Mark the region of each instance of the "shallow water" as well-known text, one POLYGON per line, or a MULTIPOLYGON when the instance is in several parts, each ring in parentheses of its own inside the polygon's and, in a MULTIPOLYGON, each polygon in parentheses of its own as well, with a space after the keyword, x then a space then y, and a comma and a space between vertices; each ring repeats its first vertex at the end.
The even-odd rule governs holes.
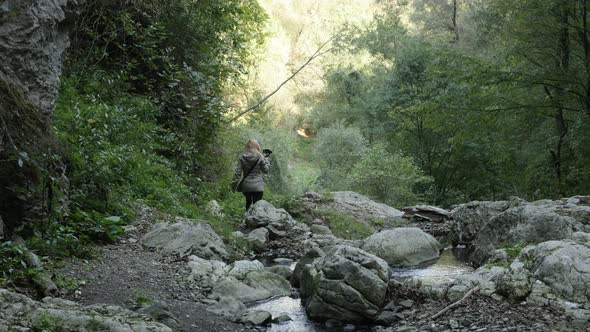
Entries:
MULTIPOLYGON (((272 332, 335 332, 350 331, 349 327, 345 326, 336 328, 328 328, 321 324, 314 323, 308 319, 302 306, 300 299, 294 299, 290 297, 280 297, 269 301, 256 304, 250 307, 252 309, 269 311, 274 318, 283 313, 291 317, 293 320, 282 324, 272 324, 267 331, 272 332)), ((439 259, 431 263, 409 268, 392 268, 392 275, 394 279, 403 279, 412 278, 436 280, 452 280, 461 274, 473 271, 473 269, 461 259, 463 252, 461 249, 449 249, 443 250, 439 259)), ((354 330, 358 332, 366 331, 370 331, 370 327, 356 326, 354 330)), ((290 265, 293 268, 295 264, 290 265)))
POLYGON ((405 268, 392 268, 392 275, 394 279, 401 279, 414 278, 424 280, 431 280, 452 281, 458 276, 465 273, 472 272, 473 268, 462 260, 465 249, 455 248, 448 248, 443 250, 438 260, 433 263, 428 264, 424 264, 420 266, 405 268))

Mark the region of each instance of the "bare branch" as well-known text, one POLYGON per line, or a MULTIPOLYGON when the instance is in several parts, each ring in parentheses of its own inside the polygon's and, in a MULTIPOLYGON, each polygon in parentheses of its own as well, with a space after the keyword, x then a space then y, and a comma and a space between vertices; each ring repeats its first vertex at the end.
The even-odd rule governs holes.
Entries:
POLYGON ((291 80, 304 68, 315 59, 327 53, 332 51, 335 47, 332 47, 326 50, 322 51, 333 39, 333 37, 320 46, 308 59, 306 62, 305 62, 285 80, 281 83, 271 92, 259 100, 254 103, 246 109, 226 122, 228 124, 233 122, 247 113, 255 109, 261 105, 267 100, 280 90, 283 86, 291 80))

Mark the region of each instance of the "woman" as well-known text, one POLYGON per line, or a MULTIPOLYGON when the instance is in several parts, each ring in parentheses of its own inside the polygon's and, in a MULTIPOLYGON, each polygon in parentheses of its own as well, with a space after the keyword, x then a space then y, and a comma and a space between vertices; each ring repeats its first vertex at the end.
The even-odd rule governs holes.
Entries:
POLYGON ((242 192, 246 199, 246 211, 250 208, 251 205, 262 199, 263 196, 264 186, 263 174, 268 174, 270 169, 270 163, 267 156, 263 155, 260 151, 260 145, 255 139, 249 139, 245 146, 245 151, 241 154, 234 172, 234 175, 232 183, 232 188, 242 192))

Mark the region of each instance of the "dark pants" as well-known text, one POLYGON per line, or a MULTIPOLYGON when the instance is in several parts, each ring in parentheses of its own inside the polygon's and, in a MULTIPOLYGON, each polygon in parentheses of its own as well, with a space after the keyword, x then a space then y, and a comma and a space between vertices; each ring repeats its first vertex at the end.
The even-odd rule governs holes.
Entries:
POLYGON ((246 210, 248 210, 252 204, 256 203, 257 202, 262 199, 263 195, 263 192, 243 192, 243 193, 246 198, 246 210))

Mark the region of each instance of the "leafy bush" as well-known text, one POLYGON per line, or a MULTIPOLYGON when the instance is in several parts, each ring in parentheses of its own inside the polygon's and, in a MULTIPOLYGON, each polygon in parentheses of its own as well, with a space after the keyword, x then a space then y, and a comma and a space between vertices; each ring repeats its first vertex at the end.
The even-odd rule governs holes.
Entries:
POLYGON ((178 172, 174 163, 157 153, 164 147, 174 143, 173 134, 163 130, 156 124, 157 108, 146 98, 122 94, 118 95, 112 92, 120 83, 115 80, 99 76, 85 82, 75 77, 65 78, 55 114, 55 125, 58 136, 68 150, 70 158, 69 176, 72 190, 71 195, 75 204, 88 210, 117 213, 121 200, 144 199, 147 203, 167 212, 188 213, 181 202, 191 201, 194 197, 183 176, 178 172), (111 91, 107 97, 96 94, 86 94, 86 91, 101 91, 111 91))
POLYGON ((319 180, 320 184, 327 189, 336 191, 350 189, 350 182, 349 173, 361 158, 367 147, 367 143, 365 139, 358 128, 352 127, 345 127, 343 124, 339 123, 330 127, 322 129, 318 132, 317 144, 315 150, 315 156, 321 166, 321 172, 319 180))
POLYGON ((26 283, 27 277, 36 273, 36 270, 28 268, 24 258, 24 248, 10 241, 0 243, 0 288, 5 287, 10 283, 17 284, 26 283))
POLYGON ((417 184, 428 184, 431 180, 416 166, 411 158, 405 156, 400 153, 391 153, 386 150, 385 146, 380 143, 371 147, 368 152, 363 156, 359 162, 355 164, 350 174, 351 180, 353 184, 353 189, 372 197, 387 204, 398 206, 408 205, 417 203, 419 198, 415 191, 417 184))

